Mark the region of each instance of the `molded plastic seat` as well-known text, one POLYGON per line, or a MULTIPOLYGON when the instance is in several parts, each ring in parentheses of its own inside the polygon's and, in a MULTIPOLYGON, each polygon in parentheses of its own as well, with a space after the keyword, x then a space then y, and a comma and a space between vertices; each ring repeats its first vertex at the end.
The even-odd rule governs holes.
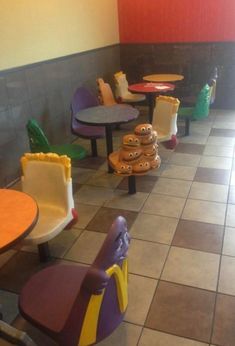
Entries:
POLYGON ((176 136, 177 132, 177 114, 180 102, 177 98, 165 96, 159 95, 161 96, 156 97, 156 103, 153 115, 153 119, 152 124, 153 128, 157 133, 158 142, 168 141, 172 139, 172 136, 176 136))
POLYGON ((37 224, 29 234, 21 243, 25 245, 33 245, 35 244, 39 246, 39 254, 42 261, 47 259, 49 257, 48 242, 57 235, 73 221, 76 216, 74 208, 74 202, 72 193, 71 162, 67 156, 59 156, 53 153, 43 154, 44 153, 32 154, 26 153, 21 159, 23 174, 21 179, 23 191, 29 194, 36 200, 39 211, 39 216, 37 224))
POLYGON ((211 89, 210 87, 207 83, 201 90, 197 98, 197 99, 196 103, 194 107, 180 107, 178 112, 178 116, 179 120, 181 118, 185 120, 185 136, 189 135, 190 121, 193 120, 197 120, 202 119, 208 116, 209 112, 211 93, 211 89))
POLYGON ((105 81, 101 78, 98 78, 97 81, 97 83, 100 95, 100 103, 106 106, 109 106, 114 105, 117 103, 114 98, 112 90, 109 84, 104 82, 105 81))
POLYGON ((97 98, 92 94, 84 87, 81 87, 76 89, 76 90, 71 103, 71 132, 75 135, 79 137, 91 140, 91 146, 92 156, 97 156, 97 145, 96 140, 100 138, 105 138, 105 128, 97 126, 90 126, 81 124, 74 116, 81 110, 99 105, 97 98))
POLYGON ((50 145, 48 140, 42 129, 40 127, 38 123, 35 119, 30 119, 27 124, 26 126, 29 139, 29 143, 31 152, 33 153, 37 153, 41 152, 46 153, 52 152, 57 154, 60 155, 66 155, 70 157, 72 159, 82 159, 86 156, 86 152, 84 148, 79 145, 75 144, 54 145, 50 145))
POLYGON ((19 309, 24 318, 50 336, 61 346, 90 345, 98 342, 108 336, 122 322, 127 306, 127 277, 128 273, 127 260, 127 252, 130 240, 125 219, 120 216, 113 223, 101 248, 96 258, 90 267, 85 267, 77 265, 68 265, 60 264, 49 267, 33 275, 22 289, 19 299, 19 309))
POLYGON ((140 102, 145 100, 146 98, 144 94, 137 94, 131 93, 128 89, 128 82, 126 78, 126 74, 125 74, 121 71, 115 74, 114 75, 115 82, 116 86, 116 88, 115 95, 116 93, 116 98, 121 100, 122 102, 131 103, 140 102))

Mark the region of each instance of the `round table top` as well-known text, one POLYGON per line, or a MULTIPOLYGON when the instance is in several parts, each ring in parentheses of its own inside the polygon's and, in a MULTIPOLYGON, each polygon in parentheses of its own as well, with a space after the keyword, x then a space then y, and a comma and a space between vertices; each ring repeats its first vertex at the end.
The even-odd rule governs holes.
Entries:
POLYGON ((172 82, 179 81, 184 79, 184 77, 183 75, 175 74, 151 74, 153 75, 148 75, 143 77, 143 80, 151 82, 172 82))
POLYGON ((19 240, 27 235, 32 229, 37 222, 38 214, 38 208, 37 204, 33 198, 25 193, 19 191, 7 189, 0 189, 0 253, 4 252, 12 246, 19 240))
POLYGON ((93 126, 97 126, 98 125, 103 126, 115 124, 120 124, 129 122, 137 118, 140 112, 135 108, 128 105, 118 104, 110 106, 98 106, 87 108, 78 112, 75 116, 78 121, 85 124, 93 126))
POLYGON ((143 93, 154 93, 170 91, 175 89, 175 87, 173 84, 167 83, 148 83, 144 82, 146 83, 140 83, 129 85, 128 89, 130 90, 128 91, 143 93))

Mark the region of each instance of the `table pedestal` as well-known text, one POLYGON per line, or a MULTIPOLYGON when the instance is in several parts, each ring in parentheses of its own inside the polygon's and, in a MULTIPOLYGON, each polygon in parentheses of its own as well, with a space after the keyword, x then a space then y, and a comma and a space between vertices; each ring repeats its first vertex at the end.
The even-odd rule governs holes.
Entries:
POLYGON ((131 194, 135 194, 136 192, 136 179, 134 175, 132 175, 128 177, 128 193, 131 194))

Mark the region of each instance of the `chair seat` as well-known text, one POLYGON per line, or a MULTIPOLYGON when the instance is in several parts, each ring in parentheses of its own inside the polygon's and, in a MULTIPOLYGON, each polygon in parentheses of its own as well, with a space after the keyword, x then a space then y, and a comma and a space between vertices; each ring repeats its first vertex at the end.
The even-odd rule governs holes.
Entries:
POLYGON ((178 117, 183 117, 183 118, 187 117, 191 117, 193 114, 193 112, 194 108, 192 107, 180 107, 178 111, 178 117))
POLYGON ((72 159, 84 159, 82 158, 86 157, 86 151, 82 146, 75 144, 65 144, 63 145, 51 145, 50 147, 50 151, 58 154, 59 155, 66 155, 70 157, 72 159))
POLYGON ((146 98, 144 94, 137 94, 127 93, 129 94, 124 94, 126 95, 122 96, 122 101, 125 102, 137 102, 144 101, 146 98))
POLYGON ((22 289, 19 300, 19 310, 24 317, 35 325, 50 333, 58 334, 62 330, 77 296, 80 290, 81 284, 89 268, 76 265, 54 265, 43 270, 33 275, 22 289))
POLYGON ((38 222, 30 233, 23 241, 24 245, 40 244, 48 241, 53 238, 63 230, 66 226, 72 219, 72 213, 66 213, 66 211, 61 208, 57 208, 52 206, 45 205, 41 205, 38 202, 39 211, 39 215, 38 222))
POLYGON ((103 138, 105 135, 105 128, 103 127, 95 126, 91 126, 85 125, 78 123, 78 125, 77 126, 73 124, 73 126, 72 130, 73 134, 77 135, 84 138, 94 139, 103 138))
POLYGON ((191 96, 187 96, 183 97, 180 98, 181 105, 186 106, 186 107, 189 106, 194 106, 196 102, 197 98, 196 96, 192 95, 191 96))

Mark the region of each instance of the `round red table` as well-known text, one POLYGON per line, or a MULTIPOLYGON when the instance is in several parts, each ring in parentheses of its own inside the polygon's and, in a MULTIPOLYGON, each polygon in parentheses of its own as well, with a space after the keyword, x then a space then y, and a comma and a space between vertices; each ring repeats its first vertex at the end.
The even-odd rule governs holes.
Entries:
POLYGON ((145 94, 146 96, 149 107, 149 122, 152 123, 153 112, 155 103, 155 97, 157 93, 165 93, 169 91, 171 91, 175 89, 175 85, 170 83, 155 83, 149 82, 151 83, 143 82, 145 83, 140 83, 129 85, 128 89, 132 92, 145 94))
POLYGON ((37 221, 38 217, 38 207, 36 201, 30 196, 25 193, 19 191, 7 189, 0 189, 0 253, 2 253, 10 248, 14 245, 21 239, 28 235, 33 228, 37 221))

